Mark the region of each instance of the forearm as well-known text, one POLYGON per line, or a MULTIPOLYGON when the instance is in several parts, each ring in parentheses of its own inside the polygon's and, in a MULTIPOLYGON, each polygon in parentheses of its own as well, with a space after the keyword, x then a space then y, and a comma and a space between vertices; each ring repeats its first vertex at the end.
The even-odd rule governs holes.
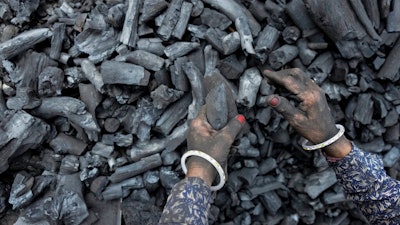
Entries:
POLYGON ((400 224, 400 182, 389 177, 384 170, 381 159, 376 155, 364 152, 353 145, 351 151, 343 158, 335 162, 330 162, 330 164, 334 170, 338 180, 343 187, 348 198, 354 201, 366 217, 370 220, 371 224, 400 224))
POLYGON ((211 192, 210 188, 202 179, 195 177, 188 177, 183 180, 177 183, 173 188, 168 198, 165 206, 160 220, 159 225, 180 225, 189 224, 204 225, 208 224, 208 211, 210 206, 211 192))

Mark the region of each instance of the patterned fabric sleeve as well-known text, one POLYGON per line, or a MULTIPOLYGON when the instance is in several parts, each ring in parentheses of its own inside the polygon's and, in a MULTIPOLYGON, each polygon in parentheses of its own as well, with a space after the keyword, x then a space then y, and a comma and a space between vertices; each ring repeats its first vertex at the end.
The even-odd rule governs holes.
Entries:
POLYGON ((329 162, 335 172, 338 180, 342 185, 349 199, 353 200, 363 213, 369 220, 372 225, 400 225, 400 182, 388 176, 384 170, 382 160, 377 155, 361 151, 358 147, 353 144, 352 151, 344 158, 335 162, 329 162))
POLYGON ((208 218, 207 214, 210 206, 211 195, 211 191, 209 187, 202 179, 193 177, 189 177, 177 183, 173 188, 171 193, 168 198, 165 206, 160 220, 159 225, 204 225, 208 224, 208 218))

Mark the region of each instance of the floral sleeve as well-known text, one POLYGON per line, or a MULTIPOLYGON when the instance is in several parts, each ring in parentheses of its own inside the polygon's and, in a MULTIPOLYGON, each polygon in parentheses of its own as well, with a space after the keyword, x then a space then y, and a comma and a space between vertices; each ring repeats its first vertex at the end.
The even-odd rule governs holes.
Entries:
POLYGON ((165 206, 160 220, 159 225, 184 225, 204 225, 208 224, 208 219, 207 215, 210 205, 211 195, 211 191, 209 187, 202 179, 193 177, 189 177, 177 183, 173 188, 171 193, 168 198, 165 206))
POLYGON ((373 154, 361 151, 358 147, 353 144, 353 149, 346 157, 338 161, 330 163, 336 174, 338 180, 342 185, 349 199, 353 200, 370 222, 375 225, 396 225, 400 224, 400 182, 388 176, 384 170, 382 161, 378 155, 373 154))

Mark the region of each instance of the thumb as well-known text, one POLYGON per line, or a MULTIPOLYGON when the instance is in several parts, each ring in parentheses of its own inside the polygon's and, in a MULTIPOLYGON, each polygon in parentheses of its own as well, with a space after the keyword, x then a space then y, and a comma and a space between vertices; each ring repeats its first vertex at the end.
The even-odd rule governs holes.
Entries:
POLYGON ((245 118, 244 116, 240 114, 230 120, 228 124, 221 130, 221 134, 224 138, 228 138, 231 143, 233 142, 236 137, 240 132, 242 130, 243 126, 245 123, 245 118))
POLYGON ((286 98, 276 95, 271 95, 267 97, 267 101, 271 107, 272 107, 277 111, 282 114, 285 118, 287 120, 290 122, 296 114, 299 114, 304 115, 304 113, 291 104, 286 98))

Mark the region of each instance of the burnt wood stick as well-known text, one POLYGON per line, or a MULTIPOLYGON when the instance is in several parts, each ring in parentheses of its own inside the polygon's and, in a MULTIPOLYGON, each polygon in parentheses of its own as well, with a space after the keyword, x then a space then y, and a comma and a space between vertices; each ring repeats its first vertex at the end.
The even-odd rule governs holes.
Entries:
POLYGON ((129 0, 128 3, 128 7, 127 11, 125 15, 125 19, 122 31, 120 38, 120 41, 124 44, 133 47, 136 45, 138 38, 138 25, 139 15, 141 0, 129 0))
POLYGON ((204 37, 207 41, 209 43, 215 48, 218 52, 223 53, 224 51, 222 44, 222 38, 223 33, 217 31, 217 28, 209 28, 206 32, 204 36, 204 37))
POLYGON ((240 34, 237 32, 233 32, 227 35, 222 38, 222 42, 223 54, 225 55, 229 55, 233 53, 237 50, 239 49, 241 43, 240 34))
POLYGON ((381 18, 387 18, 389 14, 391 6, 392 0, 381 0, 380 3, 379 7, 381 15, 381 18))
POLYGON ((372 122, 373 110, 374 112, 373 106, 374 104, 371 98, 371 94, 367 93, 363 93, 358 96, 357 103, 353 116, 354 120, 359 122, 362 124, 367 125, 371 123, 372 122))
POLYGON ((116 199, 119 199, 127 197, 130 193, 132 189, 140 189, 144 187, 143 179, 142 176, 136 176, 131 178, 120 180, 122 181, 112 184, 111 184, 104 189, 105 190, 101 192, 101 196, 103 200, 108 201, 116 199))
POLYGON ((379 29, 380 27, 380 13, 379 9, 378 0, 362 0, 362 2, 369 18, 372 24, 375 29, 379 29))
POLYGON ((400 68, 400 63, 399 65, 398 60, 400 56, 400 39, 399 37, 396 43, 390 52, 386 59, 384 64, 377 74, 377 77, 381 79, 388 79, 394 81, 400 68))
POLYGON ((249 6, 248 5, 248 9, 251 13, 258 21, 262 21, 268 18, 269 14, 265 8, 263 2, 258 0, 250 0, 245 2, 247 3, 248 1, 249 6))
POLYGON ((304 65, 310 65, 317 55, 317 52, 308 48, 308 44, 306 40, 305 39, 301 39, 297 41, 297 45, 299 49, 299 57, 304 65))
POLYGON ((240 36, 242 50, 246 53, 251 54, 255 54, 254 48, 253 45, 253 39, 250 27, 248 21, 249 20, 245 17, 240 17, 235 20, 235 24, 236 28, 237 29, 240 36))
POLYGON ((289 62, 291 61, 298 56, 299 52, 297 46, 289 45, 286 44, 275 50, 270 53, 269 56, 268 61, 269 63, 273 69, 278 69, 285 65, 289 62))
POLYGON ((86 60, 86 59, 82 61, 81 66, 83 72, 85 76, 96 88, 100 93, 103 93, 104 92, 103 85, 104 87, 104 83, 102 75, 97 69, 95 65, 89 60, 86 60))
POLYGON ((142 66, 148 70, 157 71, 161 70, 164 64, 164 59, 152 53, 148 52, 144 50, 136 50, 123 55, 121 55, 116 57, 115 60, 118 61, 130 62, 131 63, 142 66))
POLYGON ((207 8, 205 8, 200 16, 201 22, 201 23, 206 25, 209 27, 213 28, 217 28, 221 30, 225 30, 232 24, 232 20, 231 20, 225 15, 215 10, 207 8))
POLYGON ((206 106, 206 114, 207 120, 210 124, 215 130, 219 130, 223 128, 227 123, 228 121, 228 105, 227 101, 228 101, 226 92, 228 91, 224 83, 220 83, 208 93, 205 100, 206 106))
POLYGON ((135 65, 130 63, 126 63, 114 61, 104 61, 101 65, 101 71, 102 79, 105 84, 125 84, 130 85, 147 86, 149 82, 150 77, 150 73, 141 66, 135 65))
POLYGON ((207 45, 204 49, 205 67, 205 71, 204 75, 207 76, 212 73, 215 69, 219 61, 219 59, 218 52, 213 49, 211 45, 207 45))
POLYGON ((49 142, 50 147, 58 154, 70 154, 79 156, 80 155, 86 150, 87 146, 87 144, 81 140, 65 134, 63 133, 59 133, 56 137, 49 142))
POLYGON ((183 2, 182 5, 180 13, 179 19, 173 31, 172 36, 180 40, 181 40, 186 30, 191 14, 193 8, 193 4, 188 2, 183 2))
POLYGON ((63 43, 65 38, 66 38, 66 24, 62 23, 56 23, 54 26, 53 35, 51 41, 51 45, 50 58, 55 59, 59 59, 62 48, 63 43))
POLYGON ((200 15, 202 14, 200 13, 202 13, 204 9, 204 5, 203 1, 199 0, 190 0, 193 5, 193 9, 191 15, 192 17, 196 17, 200 15))
POLYGON ((45 40, 53 35, 53 32, 48 28, 37 28, 39 29, 34 29, 27 31, 24 32, 13 38, 2 43, 0 43, 0 59, 5 60, 9 59, 23 52, 37 44, 45 40))
POLYGON ((256 67, 252 67, 252 68, 247 69, 240 78, 239 90, 237 99, 236 101, 240 104, 247 107, 248 108, 250 108, 254 106, 256 102, 257 96, 262 79, 261 75, 259 71, 256 67))
POLYGON ((139 22, 141 23, 146 22, 152 19, 162 12, 168 5, 168 3, 164 0, 144 0, 144 1, 141 14, 139 18, 139 22))
POLYGON ((189 61, 187 63, 183 65, 183 70, 188 78, 189 81, 191 86, 192 94, 192 103, 189 105, 188 110, 188 119, 194 119, 198 114, 198 113, 205 102, 205 96, 204 83, 203 76, 199 69, 195 66, 193 62, 189 61))
POLYGON ((391 7, 393 10, 389 12, 387 19, 387 21, 386 28, 388 32, 399 32, 400 30, 400 2, 398 1, 392 1, 392 5, 391 7))
POLYGON ((267 25, 260 33, 257 39, 257 40, 255 48, 256 56, 263 64, 267 59, 268 53, 270 53, 278 40, 280 33, 281 32, 274 27, 267 25))
POLYGON ((97 107, 102 101, 103 96, 98 92, 93 84, 89 84, 79 83, 78 88, 81 101, 85 103, 88 111, 95 117, 96 117, 96 109, 97 107))
POLYGON ((157 153, 143 158, 138 161, 128 165, 120 167, 118 167, 115 171, 109 178, 109 180, 113 183, 118 183, 124 180, 135 176, 147 171, 158 167, 162 165, 161 155, 157 153))
POLYGON ((290 3, 286 4, 286 10, 288 14, 291 18, 294 23, 302 30, 302 33, 303 37, 309 37, 318 32, 318 28, 314 22, 310 17, 309 13, 308 13, 303 1, 301 0, 292 0, 290 3))
POLYGON ((371 21, 368 16, 366 11, 361 1, 362 0, 350 0, 350 4, 352 5, 353 10, 357 16, 359 20, 363 25, 367 32, 374 40, 381 41, 381 39, 380 37, 375 30, 371 21))
POLYGON ((170 104, 176 101, 181 98, 184 94, 184 92, 182 91, 173 89, 161 84, 154 90, 150 93, 150 96, 152 100, 152 102, 155 108, 160 109, 164 109, 170 104))
POLYGON ((362 25, 358 21, 352 9, 347 0, 339 0, 335 1, 323 0, 304 0, 305 5, 314 22, 325 32, 327 36, 335 42, 355 39, 356 38, 360 40, 367 35, 362 25), (323 22, 320 18, 324 18, 323 22))
POLYGON ((201 46, 200 45, 200 44, 196 42, 175 42, 175 43, 168 46, 164 49, 164 52, 167 57, 172 60, 174 60, 179 57, 183 56, 187 54, 193 50, 201 46))
POLYGON ((218 68, 219 71, 228 79, 238 79, 246 67, 246 64, 244 60, 240 61, 239 60, 235 54, 232 54, 227 57, 219 61, 218 68))
POLYGON ((183 65, 185 65, 186 64, 188 60, 187 57, 180 57, 175 60, 173 65, 170 66, 170 71, 171 81, 176 90, 180 90, 186 92, 190 90, 190 86, 189 81, 183 70, 183 65))
POLYGON ((301 35, 299 28, 298 28, 295 26, 288 26, 283 30, 282 35, 283 39, 286 43, 291 44, 295 43, 300 37, 300 33, 301 35))
POLYGON ((137 161, 144 157, 154 154, 159 153, 164 150, 167 151, 172 151, 186 140, 186 133, 188 129, 188 125, 189 124, 185 123, 177 127, 173 130, 171 134, 162 139, 154 138, 148 141, 139 141, 135 143, 130 149, 128 149, 127 153, 133 161, 137 161))
POLYGON ((327 49, 329 45, 328 43, 324 42, 308 42, 307 44, 308 48, 312 49, 313 50, 320 50, 327 49))
POLYGON ((334 61, 334 59, 331 53, 331 52, 328 51, 324 53, 319 55, 307 69, 307 71, 310 75, 310 79, 311 78, 318 84, 322 84, 323 81, 327 78, 331 71, 333 67, 334 61))
POLYGON ((160 27, 158 28, 157 33, 160 37, 161 39, 165 41, 169 40, 178 21, 180 17, 180 12, 183 2, 183 0, 172 0, 166 12, 166 14, 164 18, 160 27))
POLYGON ((114 27, 120 29, 123 25, 124 23, 125 13, 124 9, 125 5, 121 3, 113 6, 108 10, 108 12, 106 20, 109 23, 114 27))
POLYGON ((165 46, 163 44, 161 39, 157 38, 140 38, 137 43, 137 49, 142 50, 144 50, 157 55, 161 57, 164 53, 165 46))

